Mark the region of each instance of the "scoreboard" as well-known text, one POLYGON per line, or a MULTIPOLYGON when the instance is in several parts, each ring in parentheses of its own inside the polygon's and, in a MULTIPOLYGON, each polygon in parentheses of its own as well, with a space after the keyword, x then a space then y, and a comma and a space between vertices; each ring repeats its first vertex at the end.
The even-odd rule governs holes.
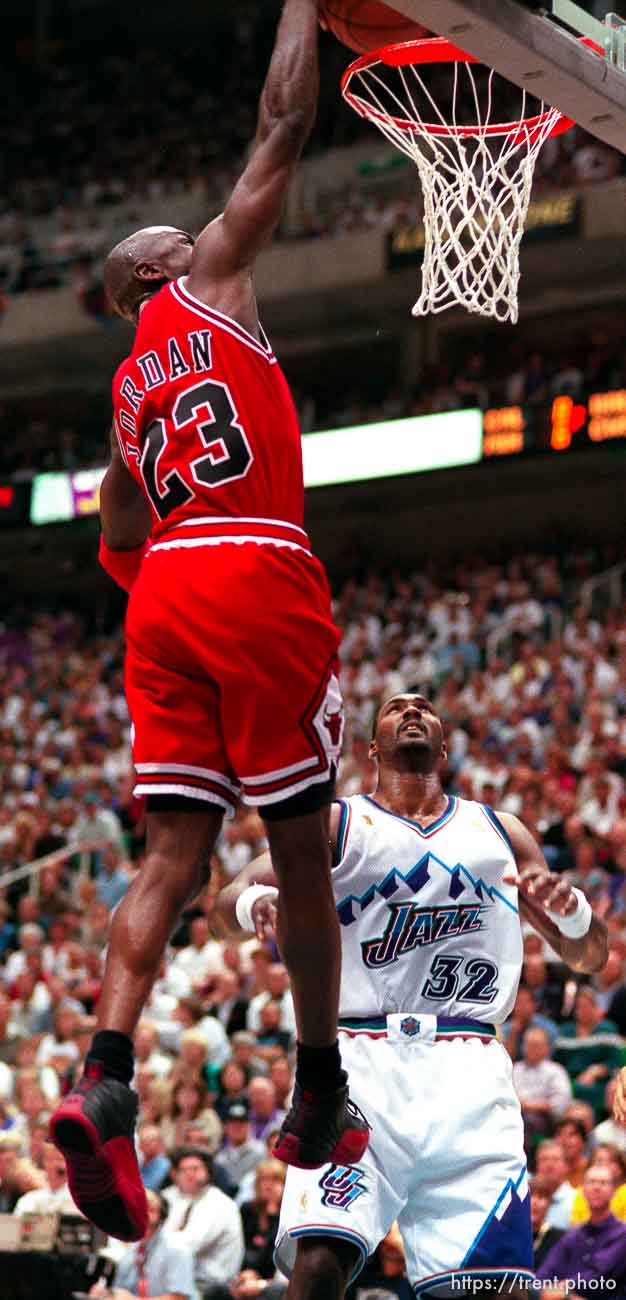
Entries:
MULTIPOLYGON (((410 475, 477 464, 499 458, 542 454, 559 455, 600 446, 626 444, 626 389, 590 393, 580 400, 563 393, 546 403, 500 407, 486 410, 470 409, 407 418, 307 434, 302 439, 305 486, 310 489, 342 483, 367 482, 386 477, 410 475)), ((71 521, 98 515, 99 491, 105 466, 77 471, 38 474, 29 482, 0 481, 0 529, 71 521)))
POLYGON ((558 395, 549 403, 541 403, 534 406, 513 406, 486 410, 483 419, 483 458, 547 452, 563 452, 626 438, 626 389, 589 394, 584 400, 577 400, 568 395, 558 395))

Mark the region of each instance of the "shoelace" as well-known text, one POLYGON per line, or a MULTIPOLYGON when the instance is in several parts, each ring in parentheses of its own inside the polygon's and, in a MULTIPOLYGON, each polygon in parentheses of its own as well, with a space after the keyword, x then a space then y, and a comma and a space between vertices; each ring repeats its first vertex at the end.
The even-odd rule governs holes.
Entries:
POLYGON ((350 1115, 362 1121, 371 1132, 372 1127, 360 1108, 351 1099, 347 1099, 346 1108, 350 1115))

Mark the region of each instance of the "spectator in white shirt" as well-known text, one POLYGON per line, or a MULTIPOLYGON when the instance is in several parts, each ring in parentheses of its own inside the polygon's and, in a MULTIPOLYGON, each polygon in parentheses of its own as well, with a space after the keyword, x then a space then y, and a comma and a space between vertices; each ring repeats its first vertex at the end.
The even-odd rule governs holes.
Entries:
POLYGON ((277 962, 271 964, 268 968, 266 981, 267 985, 266 989, 252 998, 249 1004, 247 1015, 247 1029, 252 1033, 257 1034, 261 1027, 261 1010, 270 1000, 280 1003, 281 1013, 279 1028, 293 1035, 296 1033, 295 1017, 287 970, 283 964, 277 962))
POLYGON ((550 1140, 541 1143, 538 1149, 536 1161, 536 1173, 544 1179, 548 1186, 551 1196, 549 1207, 544 1220, 547 1226, 565 1231, 570 1228, 572 1211, 576 1190, 569 1182, 567 1176, 567 1165, 562 1146, 558 1141, 550 1140))
POLYGON ((244 1244, 240 1213, 233 1201, 211 1184, 212 1162, 207 1150, 199 1148, 182 1148, 175 1152, 172 1161, 174 1185, 163 1193, 171 1206, 164 1230, 170 1238, 193 1256, 195 1282, 201 1296, 210 1297, 211 1289, 228 1283, 239 1271, 243 1260, 244 1244))
POLYGON ((53 1018, 54 1032, 43 1036, 37 1051, 36 1064, 40 1067, 50 1064, 54 1059, 62 1058, 66 1060, 68 1066, 78 1060, 80 1054, 75 1038, 80 1029, 81 1023, 81 1016, 74 1003, 68 1000, 59 1002, 55 1009, 53 1018))
POLYGON ((3 971, 3 977, 6 985, 10 986, 27 968, 27 953, 32 952, 42 952, 45 936, 43 929, 35 923, 28 923, 21 926, 18 931, 18 949, 9 956, 3 971))
POLYGON ((219 941, 211 939, 208 917, 201 912, 191 920, 189 930, 190 941, 187 946, 179 950, 174 959, 173 965, 187 975, 194 986, 199 987, 208 976, 219 974, 223 970, 222 947, 219 941))
POLYGON ((43 1161, 43 1168, 47 1186, 26 1193, 17 1200, 14 1211, 15 1215, 24 1215, 28 1213, 46 1214, 51 1213, 82 1216, 72 1200, 67 1184, 67 1177, 64 1159, 52 1144, 48 1143, 44 1146, 43 1161))
POLYGON ((134 1039, 135 1061, 136 1071, 144 1068, 157 1078, 164 1078, 172 1071, 172 1059, 159 1050, 159 1029, 154 1023, 148 1020, 141 1020, 136 1029, 134 1039))
POLYGON ((111 809, 100 807, 98 803, 98 796, 92 792, 84 796, 82 812, 72 827, 68 836, 68 843, 74 843, 80 841, 95 844, 105 841, 111 841, 118 845, 120 849, 124 850, 124 841, 121 823, 116 813, 111 809))
POLYGON ((531 1027, 526 1031, 523 1041, 523 1059, 515 1063, 513 1069, 513 1081, 519 1097, 523 1116, 526 1141, 538 1134, 546 1134, 552 1127, 553 1123, 561 1118, 572 1096, 571 1082, 564 1067, 549 1059, 551 1048, 549 1036, 542 1027, 531 1027))
POLYGON ((50 1007, 51 1003, 50 995, 44 982, 40 980, 28 969, 18 975, 14 983, 16 998, 13 1003, 13 1022, 18 1034, 29 1036, 38 1032, 43 1017, 50 1007))
POLYGON ((186 1055, 195 1073, 207 1063, 221 1069, 231 1055, 231 1046, 223 1024, 215 1016, 202 1016, 202 1006, 192 997, 180 999, 171 1021, 159 1027, 161 1046, 171 1053, 186 1055), (205 1050, 203 1054, 193 1049, 192 1044, 198 1044, 204 1043, 205 1050))

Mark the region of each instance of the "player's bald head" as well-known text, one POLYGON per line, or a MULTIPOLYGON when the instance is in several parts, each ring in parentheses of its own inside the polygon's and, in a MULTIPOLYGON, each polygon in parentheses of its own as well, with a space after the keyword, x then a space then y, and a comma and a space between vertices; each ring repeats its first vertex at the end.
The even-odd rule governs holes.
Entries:
POLYGON ((131 321, 136 320, 138 308, 143 299, 151 296, 169 280, 189 269, 187 264, 183 265, 172 254, 184 247, 190 250, 192 242, 190 236, 177 228, 166 226, 151 226, 135 232, 116 245, 109 254, 104 264, 104 286, 110 304, 118 314, 131 321))

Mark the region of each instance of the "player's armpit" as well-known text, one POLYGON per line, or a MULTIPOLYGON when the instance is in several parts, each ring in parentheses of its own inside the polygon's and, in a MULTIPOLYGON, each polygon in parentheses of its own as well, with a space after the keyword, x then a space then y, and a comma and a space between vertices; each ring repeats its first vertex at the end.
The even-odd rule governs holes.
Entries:
POLYGON ((583 937, 574 939, 566 937, 546 912, 547 907, 565 918, 577 911, 577 899, 569 882, 551 872, 539 844, 518 819, 511 814, 499 813, 499 817, 511 843, 517 866, 517 877, 508 881, 518 886, 520 912, 560 956, 570 968, 580 973, 592 973, 604 968, 608 955, 608 932, 605 923, 594 914, 588 931, 583 937))
POLYGON ((273 54, 261 99, 256 137, 249 161, 221 217, 207 226, 196 241, 188 283, 191 291, 202 297, 205 284, 237 273, 250 267, 273 235, 281 216, 292 175, 314 122, 319 83, 318 42, 318 0, 285 0, 273 54))

